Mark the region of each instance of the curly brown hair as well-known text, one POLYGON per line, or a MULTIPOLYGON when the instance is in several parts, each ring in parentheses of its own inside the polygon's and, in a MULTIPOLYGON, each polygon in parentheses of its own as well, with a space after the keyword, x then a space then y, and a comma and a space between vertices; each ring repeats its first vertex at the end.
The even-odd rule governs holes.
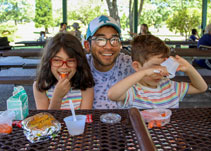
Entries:
POLYGON ((151 35, 141 35, 134 37, 134 38, 131 43, 132 46, 131 50, 132 52, 131 56, 133 61, 137 61, 141 63, 142 66, 146 61, 148 61, 150 57, 157 55, 163 55, 160 57, 164 58, 169 57, 170 53, 170 49, 169 48, 162 40, 155 36, 151 35))
POLYGON ((51 59, 59 52, 62 47, 64 50, 70 58, 75 58, 77 61, 77 70, 75 74, 70 80, 71 83, 73 88, 76 89, 86 90, 86 88, 90 88, 94 86, 95 85, 91 71, 86 58, 85 51, 84 51, 80 42, 77 38, 69 33, 63 33, 63 32, 57 34, 48 41, 44 49, 40 64, 37 71, 37 79, 36 77, 37 84, 36 86, 38 90, 42 92, 47 90, 57 83, 57 79, 56 79, 51 71, 51 59))

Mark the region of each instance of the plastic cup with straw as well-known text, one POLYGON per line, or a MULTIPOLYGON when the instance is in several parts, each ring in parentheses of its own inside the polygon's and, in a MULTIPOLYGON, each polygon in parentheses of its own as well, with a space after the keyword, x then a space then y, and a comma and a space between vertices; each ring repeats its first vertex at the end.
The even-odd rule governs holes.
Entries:
POLYGON ((72 114, 72 116, 67 116, 69 117, 64 118, 65 123, 67 127, 69 134, 73 136, 76 135, 78 135, 83 134, 85 126, 86 116, 87 115, 75 115, 75 110, 73 105, 72 100, 69 100, 70 107, 72 114))

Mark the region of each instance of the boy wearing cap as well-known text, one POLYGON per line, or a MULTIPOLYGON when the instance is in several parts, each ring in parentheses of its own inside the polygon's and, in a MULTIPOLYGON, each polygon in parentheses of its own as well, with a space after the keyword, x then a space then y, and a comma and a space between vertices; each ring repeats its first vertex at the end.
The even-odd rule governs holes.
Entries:
POLYGON ((86 36, 86 40, 84 43, 85 49, 91 54, 87 54, 87 59, 91 69, 95 82, 95 94, 94 99, 93 108, 98 109, 112 109, 117 108, 116 102, 109 100, 107 96, 108 89, 117 82, 122 79, 134 72, 131 66, 132 61, 130 56, 120 53, 121 47, 121 31, 119 26, 117 22, 113 18, 108 16, 103 15, 96 18, 89 23, 87 32, 86 36))

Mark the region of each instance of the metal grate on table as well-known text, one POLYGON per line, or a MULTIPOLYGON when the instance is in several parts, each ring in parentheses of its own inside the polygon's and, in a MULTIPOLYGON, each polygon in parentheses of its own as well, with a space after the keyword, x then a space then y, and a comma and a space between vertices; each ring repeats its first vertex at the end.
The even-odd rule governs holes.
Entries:
MULTIPOLYGON (((100 116, 104 113, 109 113, 108 110, 78 110, 75 114, 81 114, 85 115, 88 114, 92 114, 93 120, 94 122, 90 123, 86 123, 85 132, 81 135, 73 137, 69 135, 66 127, 63 120, 64 117, 71 115, 71 111, 46 111, 53 115, 57 120, 61 122, 62 126, 61 131, 57 137, 48 141, 44 142, 34 143, 30 143, 26 138, 23 133, 23 128, 14 128, 12 133, 8 135, 4 135, 0 136, 0 150, 21 151, 26 150, 35 151, 39 150, 40 151, 44 151, 48 150, 52 151, 59 150, 84 150, 82 151, 89 150, 95 151, 101 150, 99 151, 117 150, 122 151, 129 150, 140 150, 140 149, 135 132, 131 124, 130 119, 128 116, 128 110, 109 110, 111 112, 120 114, 122 118, 121 123, 113 124, 105 124, 100 121, 100 116)), ((30 111, 30 116, 41 112, 43 111, 38 111, 32 110, 34 111, 30 111)))
POLYGON ((170 123, 165 126, 161 128, 155 128, 149 129, 150 134, 155 145, 158 151, 210 151, 211 149, 211 108, 203 108, 193 109, 189 108, 187 109, 170 109, 172 110, 172 114, 170 123))

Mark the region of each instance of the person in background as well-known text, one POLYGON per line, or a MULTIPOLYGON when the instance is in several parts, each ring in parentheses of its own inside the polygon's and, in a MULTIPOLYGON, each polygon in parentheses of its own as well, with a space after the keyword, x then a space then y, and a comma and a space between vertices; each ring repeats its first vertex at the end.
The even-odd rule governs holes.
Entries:
POLYGON ((176 82, 166 78, 169 74, 166 67, 159 65, 163 62, 169 57, 170 51, 168 46, 166 46, 164 42, 157 37, 150 35, 139 35, 133 39, 132 44, 132 66, 136 72, 115 84, 108 92, 108 96, 111 100, 119 102, 119 105, 126 108, 135 107, 140 109, 157 108, 179 108, 179 103, 184 97, 186 93, 189 94, 201 93, 207 90, 207 85, 201 76, 188 61, 179 56, 171 57, 179 63, 178 71, 185 72, 189 76, 191 83, 181 82, 176 82))
POLYGON ((141 32, 137 35, 150 35, 152 33, 149 32, 148 25, 146 24, 141 24, 140 31, 141 32))
POLYGON ((111 109, 118 108, 117 104, 109 99, 108 100, 107 93, 109 88, 117 82, 127 76, 134 72, 131 66, 132 61, 130 56, 120 53, 121 47, 122 47, 121 42, 121 30, 119 25, 113 18, 109 16, 102 15, 92 20, 89 24, 86 35, 86 40, 84 44, 86 51, 90 54, 87 54, 87 58, 94 78, 95 83, 94 92, 95 90, 94 96, 94 100, 93 107, 96 109, 111 109))
POLYGON ((148 25, 146 24, 141 24, 140 28, 140 32, 138 34, 136 33, 130 33, 132 36, 133 37, 140 35, 151 35, 150 31, 149 33, 148 25))
MULTIPOLYGON (((205 33, 199 40, 197 46, 199 48, 206 47, 204 48, 208 48, 210 47, 211 49, 211 24, 210 24, 206 26, 205 33)), ((195 59, 193 62, 193 64, 201 67, 204 68, 211 70, 211 59, 195 59)))
POLYGON ((192 29, 192 34, 189 38, 189 40, 194 41, 198 41, 199 39, 198 33, 196 29, 192 29))
POLYGON ((62 109, 66 109, 70 110, 69 100, 72 100, 75 109, 91 109, 93 104, 94 90, 94 81, 84 51, 80 42, 76 37, 66 32, 60 32, 50 39, 44 49, 43 56, 42 56, 40 65, 37 72, 37 76, 36 80, 33 85, 33 91, 37 109, 45 110, 50 109, 55 109, 53 110, 62 109))
POLYGON ((77 37, 82 43, 82 37, 80 29, 79 31, 80 27, 78 23, 73 23, 72 27, 73 27, 74 30, 70 31, 70 33, 77 37))
MULTIPOLYGON (((189 41, 198 41, 199 39, 198 33, 196 29, 192 29, 192 34, 189 38, 189 41)), ((191 44, 190 46, 189 44, 189 48, 197 48, 197 46, 191 44)))
POLYGON ((59 32, 66 32, 67 30, 67 23, 62 23, 60 24, 60 28, 59 32))
POLYGON ((39 41, 45 41, 46 37, 46 34, 43 30, 42 32, 41 30, 40 35, 39 41))

